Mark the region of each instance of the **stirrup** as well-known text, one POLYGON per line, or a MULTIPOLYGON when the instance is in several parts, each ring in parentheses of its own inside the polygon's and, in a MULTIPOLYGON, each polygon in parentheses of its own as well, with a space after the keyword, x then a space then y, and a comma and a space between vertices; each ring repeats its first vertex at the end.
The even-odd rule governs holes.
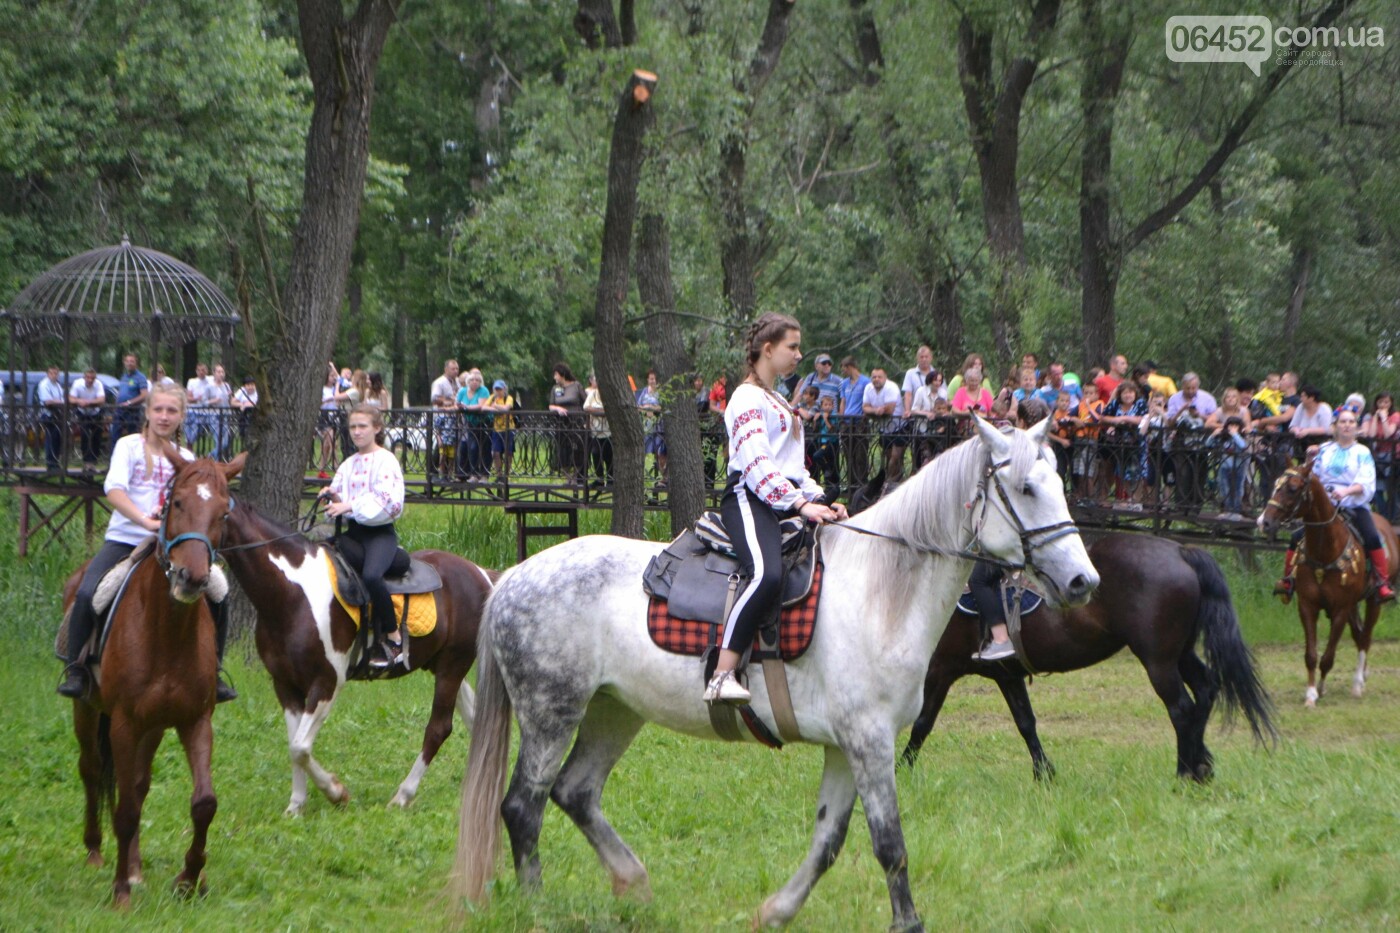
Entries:
POLYGON ((56 691, 59 695, 73 699, 82 699, 86 697, 90 690, 92 683, 92 676, 90 671, 85 665, 75 662, 67 665, 64 672, 64 680, 60 684, 56 691))
POLYGON ((382 670, 391 667, 402 659, 402 646, 385 639, 377 643, 368 663, 371 668, 382 670))

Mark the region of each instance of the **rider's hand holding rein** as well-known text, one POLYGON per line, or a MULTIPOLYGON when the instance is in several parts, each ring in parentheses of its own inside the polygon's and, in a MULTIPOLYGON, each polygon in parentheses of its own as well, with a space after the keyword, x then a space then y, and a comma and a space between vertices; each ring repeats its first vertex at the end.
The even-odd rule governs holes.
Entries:
POLYGON ((797 509, 798 513, 806 520, 815 524, 823 524, 843 520, 848 517, 845 506, 838 502, 833 506, 818 502, 804 502, 797 509))

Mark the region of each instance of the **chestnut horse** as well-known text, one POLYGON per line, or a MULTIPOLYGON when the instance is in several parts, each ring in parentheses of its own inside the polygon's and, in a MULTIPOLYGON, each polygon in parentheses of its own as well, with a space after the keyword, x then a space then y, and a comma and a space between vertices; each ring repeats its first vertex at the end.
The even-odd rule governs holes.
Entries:
MULTIPOLYGON (((1259 679, 1248 648, 1244 643, 1227 584, 1218 564, 1207 551, 1151 536, 1117 533, 1101 537, 1087 551, 1100 577, 1100 585, 1086 606, 1061 610, 1045 604, 1022 617, 1020 640, 1031 668, 1038 672, 1065 672, 1100 663, 1127 647, 1144 665, 1153 688, 1167 710, 1177 736, 1177 776, 1205 783, 1213 775, 1213 758, 1204 741, 1207 722, 1218 694, 1223 697, 1227 715, 1237 709, 1244 713, 1257 740, 1276 736, 1270 715, 1272 704, 1259 679), (1198 641, 1204 644, 1205 661, 1195 653, 1198 641)), ((982 661, 971 658, 980 643, 980 626, 975 618, 955 613, 934 651, 924 686, 923 703, 902 758, 912 766, 954 682, 967 674, 978 674, 997 682, 1029 751, 1037 779, 1053 776, 1053 768, 1040 743, 1023 669, 1016 659, 982 661)))
MULTIPOLYGON (((350 657, 358 626, 334 597, 326 549, 239 501, 230 512, 223 556, 257 611, 256 646, 284 712, 292 767, 292 794, 285 812, 297 816, 307 802, 307 775, 332 803, 345 804, 350 796, 345 786, 312 756, 314 741, 350 671, 350 657)), ((467 726, 473 719, 474 696, 464 677, 475 661, 478 624, 495 575, 456 555, 429 549, 413 554, 439 571, 444 586, 434 594, 438 622, 429 634, 409 638, 408 653, 412 669, 395 665, 383 679, 393 679, 419 669, 431 671, 435 679, 434 698, 419 755, 389 804, 406 808, 416 796, 423 774, 452 730, 454 705, 467 726)))
MULTIPOLYGON (((1287 470, 1276 482, 1272 496, 1256 523, 1261 530, 1272 535, 1283 522, 1296 518, 1302 521, 1305 532, 1295 579, 1295 597, 1305 636, 1305 659, 1308 671, 1305 705, 1313 708, 1324 691, 1325 679, 1332 668, 1342 631, 1349 626, 1359 654, 1351 692, 1357 699, 1363 695, 1367 669, 1367 658, 1381 605, 1371 586, 1364 549, 1331 500, 1309 461, 1287 470), (1317 622, 1319 611, 1326 611, 1331 625, 1327 646, 1319 662, 1317 646, 1317 622), (1356 608, 1363 601, 1367 604, 1364 621, 1356 608)), ((1394 582, 1400 563, 1400 549, 1393 526, 1379 514, 1372 517, 1388 556, 1387 576, 1394 582)))
MULTIPOLYGON (((97 683, 92 701, 74 700, 74 726, 80 749, 79 768, 86 792, 85 840, 89 865, 102 865, 100 808, 111 805, 115 783, 113 827, 117 843, 114 907, 129 903, 131 883, 141 881, 139 834, 142 809, 152 778, 152 761, 167 729, 175 729, 184 748, 193 779, 191 804, 192 838, 174 888, 183 895, 205 890, 206 837, 217 806, 210 773, 217 664, 213 619, 204 594, 209 584, 214 549, 222 537, 229 504, 227 480, 237 469, 206 458, 192 462, 171 456, 175 473, 166 497, 155 554, 138 565, 114 614, 99 664, 93 665, 97 683)), ((71 606, 82 574, 82 567, 65 583, 64 610, 71 606)))

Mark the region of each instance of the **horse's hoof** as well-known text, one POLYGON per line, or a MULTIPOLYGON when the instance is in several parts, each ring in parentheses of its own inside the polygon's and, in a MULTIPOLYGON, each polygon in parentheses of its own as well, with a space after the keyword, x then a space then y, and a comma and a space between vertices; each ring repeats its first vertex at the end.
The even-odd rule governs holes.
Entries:
POLYGON ((111 906, 113 910, 125 911, 130 908, 130 890, 115 890, 111 906))
POLYGON ((196 879, 190 879, 183 871, 176 879, 172 886, 173 894, 182 899, 187 899, 196 894, 202 897, 208 896, 208 882, 202 871, 196 879))
POLYGON ((103 856, 99 850, 90 850, 86 860, 86 864, 93 867, 102 867, 104 864, 103 856))
POLYGON ((301 817, 304 803, 290 803, 284 811, 284 816, 291 817, 301 817))
POLYGON ((612 881, 612 890, 615 897, 629 897, 641 903, 650 903, 653 897, 649 882, 649 877, 644 874, 638 878, 630 879, 615 875, 612 881))
POLYGON ((351 799, 351 795, 347 788, 337 780, 334 780, 332 784, 332 792, 330 798, 331 802, 340 808, 346 807, 349 803, 351 799))
POLYGON ((774 928, 786 925, 794 917, 794 912, 787 911, 780 909, 777 903, 780 895, 776 894, 766 899, 761 906, 751 925, 751 929, 755 931, 766 928, 774 928))
POLYGON ((1306 689, 1304 701, 1306 708, 1315 708, 1321 692, 1316 688, 1311 686, 1306 689))
POLYGON ((400 790, 395 795, 387 804, 387 808, 392 809, 396 808, 401 809, 407 809, 413 802, 413 797, 400 790))
POLYGON ((1363 697, 1364 691, 1364 684, 1358 682, 1353 684, 1351 693, 1354 698, 1359 699, 1363 697))

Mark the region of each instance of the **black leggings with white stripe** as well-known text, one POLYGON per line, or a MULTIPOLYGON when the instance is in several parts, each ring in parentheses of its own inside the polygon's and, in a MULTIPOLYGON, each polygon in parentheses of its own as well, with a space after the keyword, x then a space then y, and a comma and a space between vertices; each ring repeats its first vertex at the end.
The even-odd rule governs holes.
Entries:
POLYGON ((776 617, 781 608, 783 567, 781 557, 780 519, 792 513, 778 513, 743 484, 739 473, 730 473, 721 502, 721 516, 743 571, 749 576, 750 582, 739 594, 726 620, 721 647, 741 653, 750 646, 758 629, 765 623, 776 617))

